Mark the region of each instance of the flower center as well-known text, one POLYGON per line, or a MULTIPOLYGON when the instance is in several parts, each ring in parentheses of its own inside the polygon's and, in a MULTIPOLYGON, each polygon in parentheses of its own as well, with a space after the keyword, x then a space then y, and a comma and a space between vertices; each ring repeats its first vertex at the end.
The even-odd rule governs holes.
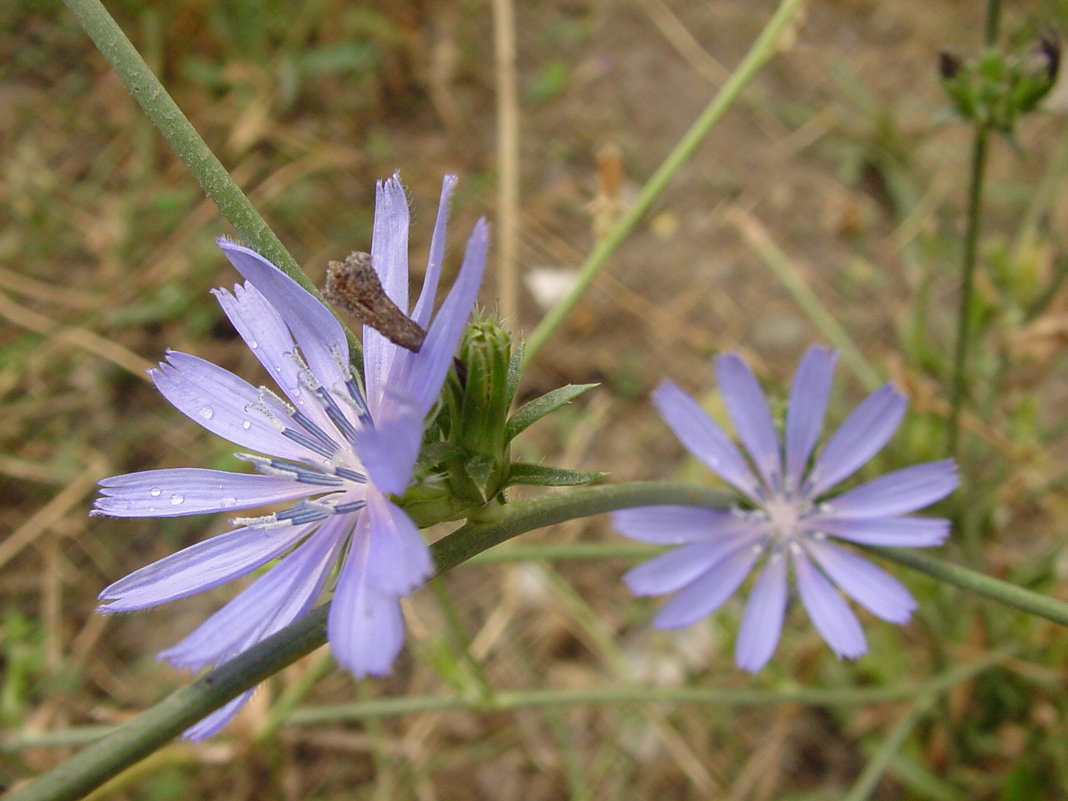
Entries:
POLYGON ((768 522, 770 536, 775 545, 785 545, 796 541, 806 533, 806 527, 803 522, 812 510, 812 504, 807 499, 776 493, 766 499, 763 505, 763 510, 768 522))

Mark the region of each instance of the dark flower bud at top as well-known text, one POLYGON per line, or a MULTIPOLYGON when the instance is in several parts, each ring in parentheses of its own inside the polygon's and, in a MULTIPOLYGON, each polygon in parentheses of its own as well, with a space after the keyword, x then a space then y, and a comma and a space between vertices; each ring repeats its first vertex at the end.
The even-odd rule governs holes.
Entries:
POLYGON ((1060 61, 1060 43, 1052 32, 1042 34, 1035 46, 1027 53, 1006 53, 992 47, 976 58, 964 60, 953 52, 943 51, 938 58, 942 84, 956 109, 961 116, 987 128, 1011 135, 1014 125, 1020 116, 1034 111, 1056 82, 1060 61))

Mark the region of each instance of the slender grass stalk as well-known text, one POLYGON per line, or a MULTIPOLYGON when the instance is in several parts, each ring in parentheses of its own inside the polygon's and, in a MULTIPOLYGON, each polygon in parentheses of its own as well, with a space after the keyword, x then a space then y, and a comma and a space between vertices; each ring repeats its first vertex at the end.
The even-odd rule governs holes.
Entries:
MULTIPOLYGON (((461 696, 424 695, 377 698, 342 704, 300 707, 288 711, 284 717, 284 725, 302 727, 446 711, 496 712, 577 705, 656 704, 699 704, 733 706, 761 706, 786 703, 820 706, 856 706, 916 699, 939 694, 1010 659, 1011 649, 953 667, 927 681, 890 686, 803 688, 787 686, 764 689, 736 688, 622 686, 575 688, 546 688, 498 691, 485 698, 461 696)), ((99 726, 72 727, 64 731, 25 735, 3 743, 0 752, 13 753, 34 748, 52 748, 84 745, 121 727, 99 726)))
POLYGON ((807 284, 798 270, 774 242, 764 226, 750 214, 739 207, 730 214, 731 220, 806 315, 830 344, 841 351, 843 362, 870 392, 885 383, 878 372, 859 350, 850 334, 807 284))
POLYGON ((617 249, 649 210, 677 173, 687 162, 739 95, 743 88, 774 54, 791 22, 803 4, 805 0, 783 0, 744 58, 709 104, 644 186, 636 199, 605 236, 598 241, 582 266, 571 290, 547 313, 528 338, 523 363, 530 362, 563 321, 617 249))
POLYGON ((939 697, 934 693, 926 693, 918 698, 909 710, 894 726, 880 747, 866 765, 855 783, 842 801, 866 801, 874 791, 893 758, 900 750, 908 736, 930 710, 939 697))
POLYGON ((492 0, 494 39, 497 131, 497 155, 498 183, 497 196, 498 220, 495 226, 498 256, 498 269, 496 273, 496 285, 501 318, 518 327, 518 276, 517 253, 519 237, 519 162, 520 120, 519 109, 514 0, 492 0))
MULTIPOLYGON (((325 624, 329 608, 327 603, 229 662, 203 676, 21 790, 8 796, 9 801, 67 801, 77 798, 160 748, 163 744, 224 703, 325 643, 325 624)), ((528 531, 595 514, 650 505, 686 505, 720 509, 729 507, 734 497, 715 489, 665 482, 636 483, 580 488, 517 501, 509 505, 501 518, 489 523, 469 523, 430 546, 439 574, 458 566, 480 552, 528 531)), ((873 552, 934 577, 1067 626, 1068 604, 984 575, 912 552, 870 547, 873 552)))

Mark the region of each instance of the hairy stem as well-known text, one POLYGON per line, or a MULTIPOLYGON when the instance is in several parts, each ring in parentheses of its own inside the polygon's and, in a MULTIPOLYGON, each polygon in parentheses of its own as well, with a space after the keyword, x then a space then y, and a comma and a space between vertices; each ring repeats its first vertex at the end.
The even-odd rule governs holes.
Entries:
MULTIPOLYGON (((325 643, 326 604, 227 663, 205 675, 10 797, 10 801, 61 801, 75 799, 153 752, 185 729, 232 698, 325 643)), ((469 523, 431 546, 439 574, 456 567, 481 552, 525 532, 577 518, 623 509, 654 505, 682 505, 721 509, 730 507, 734 496, 713 489, 665 482, 642 482, 607 486, 581 488, 509 503, 501 517, 491 523, 469 523)), ((1068 626, 1068 604, 984 575, 910 551, 870 547, 873 552, 917 571, 1068 626)))

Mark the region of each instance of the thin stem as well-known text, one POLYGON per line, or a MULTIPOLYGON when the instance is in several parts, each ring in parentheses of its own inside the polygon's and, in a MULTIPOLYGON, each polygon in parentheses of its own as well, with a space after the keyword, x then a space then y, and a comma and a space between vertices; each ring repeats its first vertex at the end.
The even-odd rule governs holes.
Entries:
MULTIPOLYGON (((953 459, 958 456, 961 414, 967 392, 967 361, 973 315, 974 273, 976 268, 986 161, 990 127, 983 118, 976 121, 975 137, 973 143, 967 221, 962 258, 962 283, 958 319, 958 331, 950 397, 951 409, 947 435, 948 453, 953 459)), ((997 44, 1001 7, 1000 0, 987 0, 984 28, 984 46, 989 49, 997 44)))
POLYGON ((897 722, 873 757, 868 762, 848 794, 842 801, 866 801, 872 794, 893 758, 900 750, 908 736, 938 699, 938 695, 934 693, 926 693, 917 700, 903 717, 897 722))
POLYGON ((965 237, 962 260, 962 282, 958 316, 958 329, 951 387, 951 409, 948 427, 948 452, 951 457, 956 458, 959 446, 960 419, 967 391, 967 359, 971 336, 974 296, 974 277, 977 261, 977 250, 981 219, 981 208, 989 130, 985 123, 978 121, 973 144, 971 174, 965 237))
POLYGON ((782 0, 777 10, 734 72, 645 185, 636 199, 605 236, 597 242, 580 270, 573 287, 544 317, 527 340, 524 361, 529 364, 582 296, 613 254, 653 205, 679 170, 685 165, 716 124, 737 98, 744 87, 775 52, 787 27, 805 0, 782 0))
MULTIPOLYGON (((700 704, 734 706, 757 706, 786 703, 820 706, 855 706, 915 699, 938 694, 1010 659, 1014 653, 1008 649, 954 667, 926 681, 887 687, 779 688, 772 689, 628 686, 572 688, 545 688, 498 691, 487 697, 427 695, 378 698, 339 704, 301 707, 288 712, 284 719, 285 725, 301 727, 379 718, 388 718, 430 712, 459 711, 502 712, 558 706, 634 704, 700 704)), ((50 748, 84 744, 118 729, 113 726, 84 726, 58 732, 31 734, 3 743, 0 752, 13 753, 32 748, 50 748)))
POLYGON ((1000 0, 988 0, 986 9, 986 13, 984 27, 984 44, 989 47, 994 45, 997 41, 1000 22, 1001 4, 1000 0))
POLYGON ((946 562, 916 551, 870 546, 866 549, 897 563, 942 581, 1062 625, 1068 626, 1068 603, 1031 591, 1008 582, 996 579, 979 572, 946 562))
POLYGON ((198 133, 147 65, 137 50, 99 0, 64 0, 65 4, 105 58, 127 86, 128 90, 199 183, 205 192, 248 244, 313 293, 315 289, 298 265, 198 133))
MULTIPOLYGON (((219 210, 249 246, 265 257, 316 297, 322 299, 320 293, 206 143, 99 0, 64 0, 67 7, 126 86, 130 93, 219 210)), ((357 360, 361 352, 358 341, 346 326, 350 347, 357 360)))
MULTIPOLYGON (((148 755, 214 709, 325 643, 326 604, 182 689, 20 791, 9 796, 9 801, 64 801, 77 798, 148 755)), ((456 567, 482 551, 525 532, 582 517, 628 508, 661 505, 681 505, 723 509, 731 507, 733 496, 713 489, 666 482, 642 482, 574 489, 513 502, 505 508, 500 519, 486 523, 469 523, 430 546, 439 574, 456 567)), ((1068 604, 972 571, 912 552, 881 548, 870 548, 882 556, 945 581, 1068 626, 1068 604)))

